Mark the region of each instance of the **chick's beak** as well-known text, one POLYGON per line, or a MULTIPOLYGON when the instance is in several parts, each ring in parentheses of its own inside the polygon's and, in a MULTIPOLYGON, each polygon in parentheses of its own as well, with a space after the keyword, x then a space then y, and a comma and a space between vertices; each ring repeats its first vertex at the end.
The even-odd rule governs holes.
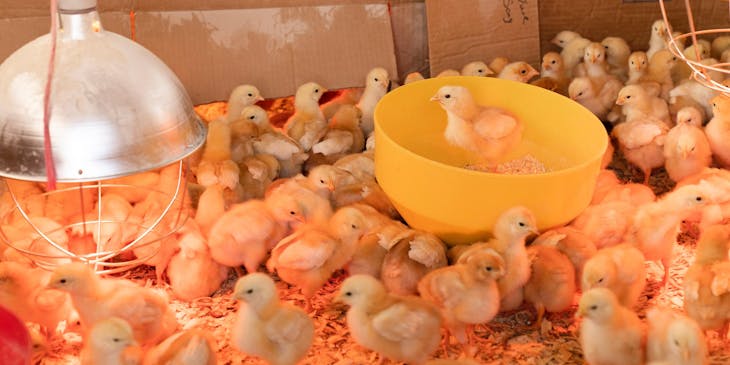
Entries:
POLYGON ((585 314, 585 309, 583 306, 579 306, 576 312, 575 313, 574 317, 577 318, 582 318, 585 314))
POLYGON ((389 80, 381 80, 379 83, 382 87, 387 89, 390 83, 389 80))
POLYGON ((264 101, 265 99, 261 96, 257 96, 255 100, 258 101, 264 101))
POLYGON ((689 363, 690 357, 690 351, 687 349, 683 349, 681 353, 682 358, 684 363, 689 363))
POLYGON ((542 69, 548 71, 550 71, 552 67, 551 66, 549 63, 543 63, 542 65, 542 69))
POLYGON ((430 98, 430 101, 434 101, 439 102, 441 101, 441 99, 438 95, 434 95, 434 96, 430 98))
POLYGON ((618 98, 616 101, 616 105, 620 105, 620 106, 625 104, 625 98, 618 98))
POLYGON ((593 55, 590 58, 591 63, 595 63, 597 60, 597 56, 593 55))
POLYGON ((331 192, 333 192, 335 190, 335 186, 333 182, 328 182, 327 185, 328 190, 331 192))

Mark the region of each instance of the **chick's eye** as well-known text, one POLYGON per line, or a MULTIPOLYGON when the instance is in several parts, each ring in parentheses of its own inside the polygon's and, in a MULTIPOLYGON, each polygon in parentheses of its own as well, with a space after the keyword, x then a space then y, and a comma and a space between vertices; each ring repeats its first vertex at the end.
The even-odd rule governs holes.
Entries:
POLYGON ((62 279, 59 281, 61 284, 64 284, 68 281, 66 279, 62 279))
POLYGON ((351 297, 352 296, 352 292, 349 291, 345 293, 346 296, 351 297))
POLYGON ((677 342, 679 341, 675 339, 673 342, 674 342, 675 346, 680 346, 679 342, 677 342))
POLYGON ((294 211, 290 211, 289 214, 293 216, 294 215, 297 213, 294 211))
POLYGON ((351 228, 353 229, 357 229, 359 227, 355 224, 351 224, 351 228))
POLYGON ((590 310, 597 310, 598 308, 598 306, 596 305, 592 305, 591 307, 590 305, 590 310))
POLYGON ((599 283, 603 283, 604 279, 605 278, 601 278, 597 281, 599 283))
POLYGON ((247 96, 249 97, 253 97, 253 94, 252 93, 248 93, 247 96))
POLYGON ((700 196, 696 196, 698 197, 695 197, 695 200, 698 202, 702 202, 703 200, 704 199, 700 196))
POLYGON ((480 73, 484 72, 482 69, 478 69, 477 72, 480 73))
POLYGON ((522 74, 526 74, 527 70, 523 69, 519 72, 522 74))
POLYGON ((628 95, 627 94, 626 99, 630 99, 631 97, 632 96, 628 95))
POLYGON ((319 93, 319 89, 318 88, 314 90, 314 93, 319 93))
POLYGON ((255 115, 254 117, 253 115, 249 117, 250 120, 254 120, 255 119, 255 115))
POLYGON ((577 94, 579 95, 577 96, 582 96, 583 94, 583 92, 581 92, 577 94))
POLYGON ((115 342, 119 342, 122 341, 118 338, 113 338, 112 341, 115 342))
POLYGON ((494 269, 490 266, 488 266, 484 269, 486 269, 486 271, 490 272, 494 269))
POLYGON ((443 96, 445 97, 443 98, 447 99, 451 98, 451 95, 449 94, 447 94, 443 96))
POLYGON ((252 294, 254 291, 253 289, 249 289, 245 292, 248 294, 252 294))
POLYGON ((376 77, 375 79, 374 77, 374 81, 377 82, 380 80, 376 77))
POLYGON ((551 63, 552 64, 556 64, 556 60, 552 60, 551 63))
POLYGON ((318 181, 322 184, 323 184, 326 182, 322 179, 321 179, 318 181))
POLYGON ((523 222, 519 222, 518 224, 520 227, 524 227, 527 225, 523 222))

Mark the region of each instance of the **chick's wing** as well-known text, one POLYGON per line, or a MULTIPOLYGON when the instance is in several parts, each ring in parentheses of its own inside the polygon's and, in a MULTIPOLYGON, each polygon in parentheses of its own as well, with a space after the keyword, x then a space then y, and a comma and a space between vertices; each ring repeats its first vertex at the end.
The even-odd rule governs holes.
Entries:
POLYGON ((279 310, 266 324, 264 328, 264 332, 269 339, 278 343, 289 343, 294 341, 301 336, 305 328, 306 323, 306 319, 302 318, 302 314, 293 310, 279 310))
POLYGON ((475 122, 474 127, 475 131, 482 137, 490 139, 500 139, 512 133, 517 126, 517 121, 514 116, 501 109, 495 108, 484 108, 479 114, 475 122))
POLYGON ((421 308, 415 308, 407 304, 401 302, 393 305, 382 311, 373 317, 373 328, 382 336, 392 341, 402 341, 418 337, 420 337, 421 330, 426 324, 432 314, 421 308))
POLYGON ((312 230, 300 236, 299 239, 292 241, 278 256, 277 265, 293 269, 302 270, 308 270, 320 267, 332 256, 337 246, 337 241, 333 239, 324 233, 312 230))

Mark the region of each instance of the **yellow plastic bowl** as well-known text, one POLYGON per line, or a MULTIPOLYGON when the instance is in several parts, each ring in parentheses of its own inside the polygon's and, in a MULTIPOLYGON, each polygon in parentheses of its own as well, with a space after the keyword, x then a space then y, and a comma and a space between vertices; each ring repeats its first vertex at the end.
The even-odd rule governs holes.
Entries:
POLYGON ((607 147, 608 137, 602 124, 591 112, 566 97, 534 86, 494 78, 474 77, 448 77, 428 79, 402 86, 384 96, 375 109, 375 171, 377 180, 404 219, 411 227, 434 233, 449 244, 470 243, 487 238, 499 214, 516 205, 526 206, 534 212, 540 230, 567 223, 585 209, 591 200, 602 157, 607 147), (551 170, 547 173, 526 175, 511 175, 481 172, 462 168, 469 160, 469 153, 448 144, 443 136, 446 123, 446 112, 435 102, 428 101, 443 85, 459 85, 469 88, 478 104, 502 107, 512 112, 524 122, 523 143, 511 158, 529 153, 545 164, 551 170))

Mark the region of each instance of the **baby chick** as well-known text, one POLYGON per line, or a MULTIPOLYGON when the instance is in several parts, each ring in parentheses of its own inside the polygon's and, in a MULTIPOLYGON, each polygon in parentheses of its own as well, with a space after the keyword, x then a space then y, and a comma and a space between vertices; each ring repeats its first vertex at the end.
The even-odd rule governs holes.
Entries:
POLYGON ((730 291, 728 287, 727 277, 730 273, 730 261, 728 257, 728 250, 730 246, 730 230, 729 226, 713 225, 705 228, 701 234, 697 244, 695 261, 690 266, 685 275, 683 283, 684 297, 684 310, 690 318, 694 319, 703 331, 712 330, 719 330, 722 337, 727 339, 728 320, 730 316, 730 291))
POLYGON ((176 298, 187 301, 202 297, 209 296, 219 288, 228 275, 229 269, 213 260, 204 237, 194 224, 188 222, 179 232, 181 233, 178 244, 180 249, 171 259, 167 269, 170 287, 176 298))
POLYGON ((462 263, 437 269, 423 277, 418 284, 418 292, 422 298, 435 304, 440 309, 446 325, 450 333, 454 335, 458 342, 465 346, 464 353, 470 354, 473 343, 472 339, 473 329, 467 327, 475 324, 486 323, 492 320, 499 311, 499 305, 500 297, 496 282, 504 273, 504 260, 495 250, 487 249, 470 256, 462 263))
POLYGON ((592 288, 606 288, 612 291, 623 306, 631 308, 636 304, 646 284, 646 270, 644 264, 645 259, 641 251, 629 244, 622 244, 599 250, 584 264, 581 290, 585 293, 592 288))
POLYGON ((243 109, 247 106, 256 104, 256 102, 264 100, 259 91, 254 85, 240 85, 233 89, 229 97, 227 105, 227 111, 225 117, 225 121, 229 123, 233 122, 241 118, 243 109))
MULTIPOLYGON (((279 162, 274 156, 267 154, 258 154, 244 158, 240 165, 241 171, 239 177, 239 181, 243 191, 243 196, 242 200, 257 199, 263 199, 266 190, 276 178, 280 176, 281 166, 279 162)), ((300 167, 296 167, 294 171, 298 171, 300 167)), ((290 170, 285 173, 292 173, 290 170)))
POLYGON ((9 310, 25 322, 30 322, 39 324, 46 334, 50 335, 54 333, 58 325, 61 321, 69 319, 72 308, 70 299, 67 294, 57 290, 52 290, 45 287, 51 274, 44 270, 9 261, 2 261, 0 265, 0 305, 9 310))
POLYGON ((660 91, 659 96, 664 99, 667 100, 669 96, 669 92, 674 86, 671 74, 672 69, 676 63, 676 57, 667 49, 658 50, 653 56, 647 54, 649 58, 649 64, 647 68, 647 73, 644 79, 639 80, 642 81, 650 81, 658 83, 660 86, 660 91))
POLYGON ((618 184, 608 189, 603 198, 599 203, 616 202, 624 202, 639 206, 646 203, 652 202, 656 200, 656 196, 651 187, 642 184, 634 183, 624 183, 622 184, 618 184))
POLYGON ((651 34, 649 42, 649 47, 646 53, 649 58, 651 58, 658 51, 666 49, 667 29, 665 24, 663 20, 659 19, 659 20, 654 21, 651 27, 651 34))
POLYGON ((605 78, 608 74, 608 66, 606 63, 606 50, 601 43, 592 42, 584 50, 583 62, 578 64, 573 72, 574 77, 589 77, 596 82, 601 83, 603 78, 605 78))
POLYGON ((374 180, 375 174, 374 154, 371 152, 362 152, 347 155, 340 158, 333 164, 333 166, 347 171, 359 181, 370 180, 374 180))
POLYGON ((440 72, 435 76, 436 78, 445 77, 460 76, 460 72, 456 70, 452 69, 447 69, 440 72))
POLYGON ((568 91, 569 97, 582 105, 602 120, 606 120, 608 114, 615 102, 619 91, 623 85, 620 81, 614 78, 608 78, 602 86, 595 83, 589 78, 585 77, 577 77, 571 81, 568 87, 568 91))
POLYGON ((631 53, 631 50, 627 42, 622 37, 606 37, 601 42, 605 49, 606 55, 606 61, 609 66, 609 72, 621 80, 626 80, 628 76, 628 69, 629 57, 631 53))
POLYGON ((725 168, 730 168, 730 150, 727 145, 727 142, 730 138, 730 97, 719 95, 712 100, 713 117, 704 129, 715 159, 719 165, 725 168))
POLYGON ((471 76, 484 77, 489 75, 493 75, 495 72, 488 67, 484 62, 480 61, 475 61, 467 64, 462 67, 460 74, 463 76, 471 76))
MULTIPOLYGON (((366 77, 365 88, 361 97, 356 107, 361 111, 362 121, 358 127, 361 128, 362 135, 366 136, 374 130, 374 119, 373 119, 375 107, 379 100, 387 93, 389 84, 389 74, 385 68, 377 67, 369 71, 366 77)), ((353 147, 354 152, 360 152, 365 147, 358 144, 359 149, 353 147)))
POLYGON ((318 103, 320 98, 326 90, 318 84, 313 82, 309 82, 302 85, 298 88, 295 97, 295 113, 289 118, 284 126, 284 130, 287 135, 297 141, 306 152, 310 151, 313 145, 323 137, 327 130, 327 123, 321 110, 318 103))
POLYGON ((208 123, 208 132, 201 160, 197 166, 196 175, 198 183, 204 186, 207 186, 218 183, 228 188, 233 190, 238 183, 238 178, 239 170, 237 165, 231 158, 231 132, 229 124, 225 121, 221 120, 216 120, 208 123))
POLYGON ((628 79, 626 85, 636 84, 640 83, 642 79, 645 79, 648 66, 648 58, 645 52, 641 51, 637 51, 632 53, 631 53, 628 59, 628 79))
POLYGON ((624 235, 631 225, 633 216, 636 209, 636 204, 632 202, 620 201, 610 201, 588 206, 583 212, 570 223, 570 226, 578 230, 587 236, 595 245, 599 249, 612 246, 621 243, 624 235))
POLYGON ((615 365, 643 365, 644 357, 643 344, 645 339, 641 322, 636 314, 630 309, 622 305, 617 299, 613 292, 605 288, 596 288, 584 292, 580 300, 577 315, 582 317, 580 328, 580 341, 584 358, 588 364, 615 365))
POLYGON ((707 364, 708 351, 705 336, 695 321, 685 315, 665 307, 653 307, 648 309, 646 314, 648 325, 646 352, 646 362, 663 361, 670 365, 703 365, 707 364))
POLYGON ((553 313, 565 311, 571 306, 576 289, 575 269, 568 257, 552 246, 534 244, 527 248, 527 253, 531 263, 531 272, 529 280, 524 285, 524 299, 533 305, 537 312, 536 328, 541 328, 542 323, 545 312, 553 313))
POLYGON ((669 176, 673 181, 677 182, 688 176, 696 174, 708 167, 712 161, 712 153, 708 139, 704 131, 701 127, 701 119, 696 121, 700 123, 700 126, 692 125, 693 121, 697 119, 699 112, 696 108, 690 107, 680 109, 677 115, 677 124, 671 129, 668 132, 664 143, 665 167, 669 176))
POLYGON ((585 49, 591 42, 591 41, 583 37, 578 33, 570 31, 561 31, 555 36, 551 42, 562 48, 560 53, 562 58, 563 58, 566 71, 569 77, 573 77, 572 73, 576 65, 582 60, 585 49))
POLYGON ((699 122, 704 124, 713 114, 712 99, 719 94, 716 90, 709 88, 693 79, 683 81, 678 85, 672 88, 668 94, 672 108, 678 111, 683 106, 691 106, 697 108, 701 111, 701 116, 699 122))
POLYGON ((489 107, 478 105, 467 88, 459 86, 442 86, 430 100, 438 102, 447 113, 447 125, 444 135, 449 144, 477 153, 479 160, 477 164, 484 164, 488 169, 493 170, 502 158, 516 147, 521 141, 524 127, 521 121, 509 112, 497 107, 489 107))
POLYGON ((174 312, 169 308, 167 298, 152 289, 141 287, 131 281, 119 279, 104 279, 99 277, 90 266, 79 262, 75 262, 57 267, 54 271, 49 281, 48 288, 58 289, 69 293, 74 306, 78 313, 84 328, 89 329, 97 323, 110 317, 119 317, 128 322, 134 332, 134 338, 143 346, 157 343, 171 334, 177 329, 177 323, 174 312))
POLYGON ((523 286, 529 280, 530 272, 530 263, 525 246, 526 237, 538 233, 536 221, 533 213, 528 208, 517 206, 504 211, 498 218, 493 229, 494 238, 487 242, 472 244, 456 258, 456 262, 463 262, 468 256, 485 248, 492 248, 500 254, 505 261, 506 271, 505 275, 498 280, 498 284, 501 298, 500 311, 508 311, 516 309, 523 302, 523 286))
POLYGON ((610 190, 616 186, 620 185, 621 183, 616 174, 613 170, 603 168, 599 172, 593 194, 592 199, 590 204, 595 205, 601 203, 604 199, 606 195, 610 190))
POLYGON ((208 243, 211 257, 220 264, 231 267, 243 265, 249 273, 257 271, 259 266, 263 262, 269 251, 281 239, 286 236, 289 230, 288 223, 294 221, 304 219, 299 203, 292 199, 268 199, 264 200, 251 200, 234 205, 219 218, 212 227, 208 236, 208 243))
POLYGON ((489 63, 488 67, 496 74, 500 73, 504 68, 506 65, 510 63, 509 59, 503 56, 500 56, 493 58, 491 62, 489 63))
POLYGON ((342 105, 338 110, 333 117, 330 122, 326 133, 321 140, 312 146, 312 153, 320 153, 324 155, 341 155, 360 152, 364 149, 365 142, 363 132, 361 128, 361 111, 356 106, 346 105, 342 105))
POLYGON ((342 283, 335 300, 350 305, 347 314, 347 324, 351 335, 357 343, 394 361, 417 365, 425 363, 438 346, 441 338, 441 317, 438 309, 423 299, 412 296, 401 297, 388 293, 383 285, 375 278, 365 275, 355 275, 346 279, 342 283))
POLYGON ((555 84, 555 91, 563 95, 568 95, 568 86, 571 80, 567 77, 562 58, 558 52, 549 52, 543 55, 541 66, 541 78, 531 83, 533 84, 537 83, 540 79, 551 79, 555 84))
POLYGON ((128 365, 139 364, 140 356, 139 351, 135 351, 136 342, 133 330, 129 323, 123 319, 116 317, 109 317, 94 324, 85 339, 85 343, 80 355, 81 365, 128 365))
POLYGON ((380 243, 387 251, 383 261, 380 276, 385 287, 392 293, 402 295, 416 294, 418 283, 429 272, 447 265, 446 250, 445 244, 437 237, 429 232, 406 229, 389 241, 382 239, 380 243))
POLYGON ((201 330, 192 329, 179 332, 169 337, 159 344, 145 353, 142 363, 144 365, 216 365, 217 361, 214 346, 214 342, 210 335, 206 332, 201 330))
POLYGON ((406 76, 403 83, 404 85, 407 84, 425 79, 423 75, 421 73, 417 72, 412 72, 407 75, 406 76))
POLYGON ((596 247, 592 241, 585 235, 581 232, 569 226, 565 226, 552 229, 545 232, 533 240, 532 245, 543 245, 555 247, 569 259, 572 264, 575 271, 575 276, 576 288, 580 288, 583 269, 585 264, 597 251, 596 247))
POLYGON ((680 229, 681 222, 700 212, 700 209, 709 203, 709 199, 696 186, 684 186, 667 194, 657 202, 647 203, 638 207, 634 216, 632 225, 624 237, 624 241, 631 243, 640 249, 647 261, 660 260, 664 269, 664 276, 661 283, 665 285, 669 277, 669 267, 671 262, 673 247, 680 229))
POLYGON ((725 35, 723 36, 719 36, 714 39, 711 44, 711 54, 713 58, 719 59, 725 50, 730 49, 730 36, 725 35))
POLYGON ((313 341, 314 331, 314 326, 311 318, 302 310, 289 304, 281 303, 273 280, 268 275, 261 273, 253 273, 240 278, 236 283, 233 293, 233 298, 241 302, 232 328, 231 345, 244 353, 262 358, 270 365, 294 365, 305 356, 313 341))
POLYGON ((290 137, 272 128, 267 114, 265 110, 257 106, 247 106, 242 112, 242 117, 247 120, 251 121, 257 125, 259 129, 259 135, 252 141, 255 154, 267 154, 275 157, 280 165, 280 177, 289 177, 301 172, 302 163, 309 157, 300 144, 290 137))
POLYGON ((665 164, 665 159, 663 149, 664 142, 668 128, 664 122, 658 120, 645 118, 638 118, 616 125, 612 132, 613 136, 618 140, 619 148, 627 160, 641 169, 644 175, 644 184, 648 185, 652 170, 665 164))
POLYGON ((619 92, 616 100, 616 104, 622 106, 622 112, 626 117, 626 121, 632 121, 641 118, 649 118, 661 121, 671 127, 668 104, 663 99, 651 96, 641 85, 629 85, 622 88, 619 92))
POLYGON ((400 217, 399 213, 379 184, 374 179, 367 179, 367 180, 346 184, 335 189, 333 193, 332 200, 333 206, 337 208, 356 203, 362 203, 371 206, 381 213, 386 215, 396 220, 400 217))
POLYGON ((380 245, 380 236, 392 226, 396 226, 403 231, 407 229, 402 223, 390 219, 369 205, 357 203, 349 206, 350 209, 358 209, 362 215, 362 221, 367 230, 360 239, 350 261, 345 268, 350 275, 361 274, 367 274, 379 278, 387 250, 380 245))
POLYGON ((536 76, 539 76, 540 73, 531 66, 528 62, 518 61, 517 62, 513 62, 504 66, 497 76, 497 78, 509 80, 524 83, 528 83, 530 79, 536 76))

